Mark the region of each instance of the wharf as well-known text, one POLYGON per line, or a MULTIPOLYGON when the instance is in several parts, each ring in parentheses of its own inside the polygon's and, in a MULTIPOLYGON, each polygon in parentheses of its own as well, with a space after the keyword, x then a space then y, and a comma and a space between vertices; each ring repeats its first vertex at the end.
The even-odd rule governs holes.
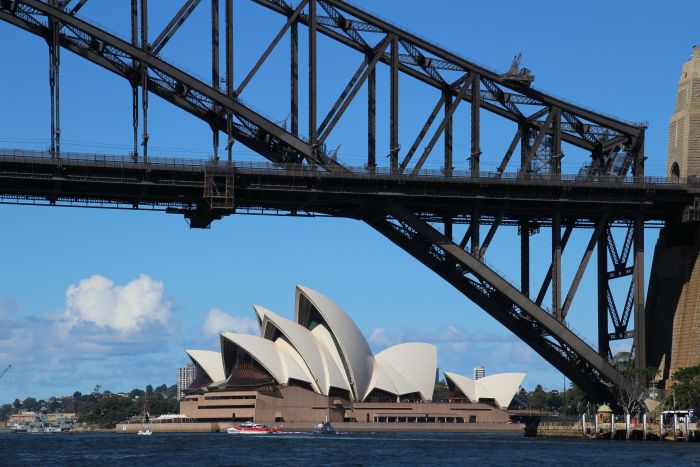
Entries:
POLYGON ((582 421, 574 422, 559 422, 531 423, 526 425, 524 431, 526 437, 578 438, 623 440, 678 441, 700 441, 700 427, 694 423, 688 425, 687 430, 684 425, 680 425, 674 430, 673 426, 666 425, 662 427, 658 424, 647 424, 646 429, 641 425, 634 426, 616 422, 613 426, 609 423, 595 427, 593 423, 582 421))

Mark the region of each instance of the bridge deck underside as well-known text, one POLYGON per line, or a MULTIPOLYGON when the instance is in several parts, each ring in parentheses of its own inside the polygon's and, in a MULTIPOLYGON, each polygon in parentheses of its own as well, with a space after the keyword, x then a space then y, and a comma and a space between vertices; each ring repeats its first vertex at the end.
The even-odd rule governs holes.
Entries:
POLYGON ((515 222, 523 217, 549 219, 556 210, 565 218, 585 222, 606 213, 610 218, 620 220, 633 219, 641 213, 647 221, 673 221, 692 200, 697 189, 684 184, 626 182, 607 179, 525 178, 498 177, 487 174, 481 177, 446 177, 430 174, 411 176, 324 171, 302 167, 290 167, 261 164, 237 164, 152 159, 147 165, 118 157, 95 160, 66 158, 59 160, 38 156, 0 155, 0 194, 5 202, 113 204, 147 209, 174 207, 193 210, 203 203, 206 174, 216 177, 233 176, 235 207, 242 214, 249 210, 272 210, 289 213, 333 213, 355 217, 358 208, 402 205, 426 218, 447 216, 465 222, 476 207, 481 211, 481 223, 490 224, 497 215, 502 217, 501 223, 515 222))

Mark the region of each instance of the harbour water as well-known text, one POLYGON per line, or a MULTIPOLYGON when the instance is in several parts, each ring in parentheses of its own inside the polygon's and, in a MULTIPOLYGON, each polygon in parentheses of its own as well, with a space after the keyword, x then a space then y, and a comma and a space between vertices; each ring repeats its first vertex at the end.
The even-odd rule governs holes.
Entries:
POLYGON ((621 465, 696 465, 700 454, 700 443, 647 442, 570 439, 525 438, 520 434, 444 433, 352 433, 329 436, 300 433, 244 437, 219 433, 193 434, 156 434, 148 437, 110 433, 88 434, 30 434, 0 435, 0 465, 199 465, 216 466, 239 465, 473 465, 621 465))

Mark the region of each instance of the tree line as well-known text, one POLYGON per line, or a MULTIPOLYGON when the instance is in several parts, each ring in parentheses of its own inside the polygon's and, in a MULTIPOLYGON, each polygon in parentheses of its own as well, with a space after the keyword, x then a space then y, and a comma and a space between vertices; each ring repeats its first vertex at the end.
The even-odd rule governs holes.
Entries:
POLYGON ((70 398, 52 397, 46 400, 28 397, 22 401, 16 399, 13 403, 0 406, 0 420, 8 420, 11 414, 23 411, 31 411, 39 413, 75 413, 79 421, 91 426, 102 428, 114 428, 115 424, 144 413, 144 399, 146 403, 146 411, 151 418, 168 413, 179 413, 179 402, 176 396, 177 390, 176 384, 169 387, 164 384, 155 388, 151 385, 147 386, 145 391, 140 389, 134 389, 128 393, 115 394, 109 391, 101 391, 101 386, 96 386, 92 393, 86 395, 77 390, 70 398))

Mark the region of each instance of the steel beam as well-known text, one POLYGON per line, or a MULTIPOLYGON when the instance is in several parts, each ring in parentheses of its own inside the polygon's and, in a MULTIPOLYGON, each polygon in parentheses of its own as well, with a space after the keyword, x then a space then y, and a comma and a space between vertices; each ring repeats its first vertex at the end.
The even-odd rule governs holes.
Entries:
POLYGON ((552 298, 552 313, 559 322, 563 321, 563 317, 561 303, 561 274, 562 270, 561 257, 562 253, 561 224, 561 213, 557 210, 553 215, 551 232, 552 234, 552 255, 551 272, 552 298))
MULTIPOLYGON (((184 4, 153 42, 150 46, 150 50, 156 55, 158 54, 194 10, 200 2, 200 0, 186 0, 184 4)), ((212 0, 212 9, 216 0, 212 0)))
MULTIPOLYGON (((138 148, 138 130, 139 116, 138 93, 138 77, 140 74, 140 65, 137 60, 133 60, 130 80, 132 88, 132 116, 133 138, 133 160, 137 162, 139 153, 138 148)), ((139 41, 138 12, 138 0, 131 0, 131 44, 134 48, 138 47, 139 41)))
MULTIPOLYGON (((317 35, 316 12, 317 0, 308 0, 308 7, 309 26, 308 35, 308 124, 309 144, 311 145, 312 151, 315 155, 318 149, 316 145, 317 135, 316 113, 317 111, 317 67, 316 63, 317 57, 317 49, 316 45, 317 35)), ((309 161, 312 165, 315 157, 309 161)))
MULTIPOLYGON (((219 54, 219 0, 211 0, 211 29, 212 51, 212 88, 220 90, 219 63, 220 59, 219 54)), ((218 153, 219 145, 219 131, 216 125, 211 125, 212 131, 213 159, 218 162, 219 157, 218 153)), ((212 103, 212 112, 217 115, 221 112, 216 103, 212 103)))
POLYGON ((444 140, 444 155, 443 174, 446 176, 451 176, 453 171, 453 156, 452 152, 453 142, 453 123, 452 114, 449 110, 452 105, 452 98, 451 93, 447 91, 442 91, 445 95, 444 114, 445 121, 444 140))
MULTIPOLYGON (((551 262, 547 272, 543 280, 537 296, 535 301, 539 306, 543 303, 546 293, 550 286, 552 280, 553 274, 553 270, 554 262, 551 262)), ((572 223, 568 223, 565 228, 564 233, 560 241, 561 251, 563 252, 568 242, 568 240, 574 229, 574 225, 572 223)), ((559 209, 556 206, 555 209, 559 209)))
MULTIPOLYGON (((610 352, 608 329, 608 302, 607 298, 608 282, 607 253, 607 240, 606 236, 601 234, 598 239, 597 252, 597 307, 598 311, 597 315, 598 319, 598 352, 601 358, 607 359, 610 352)), ((609 226, 606 221, 603 231, 609 226)))
POLYGON ((541 145, 545 135, 551 131, 551 127, 554 117, 554 112, 550 111, 544 125, 539 129, 532 145, 523 155, 523 158, 521 162, 521 170, 525 172, 530 172, 530 166, 532 159, 541 145))
POLYGON ((421 143, 444 104, 448 94, 443 92, 438 101, 429 115, 424 125, 416 137, 412 145, 399 166, 398 172, 402 174, 421 143))
POLYGON ((370 173, 375 173, 377 164, 376 163, 376 67, 373 67, 370 71, 368 78, 368 102, 367 106, 368 110, 368 153, 367 168, 370 173))
MULTIPOLYGON (((302 0, 299 5, 294 11, 260 57, 238 87, 235 95, 240 96, 247 85, 254 76, 289 29, 294 24, 308 2, 311 1, 309 8, 311 9, 311 3, 314 3, 313 10, 315 13, 315 5, 316 0, 302 0)), ((315 69, 315 60, 316 40, 315 27, 313 33, 309 31, 309 46, 311 51, 312 46, 314 51, 313 57, 309 57, 314 60, 314 71, 315 69)))
POLYGON ((455 100, 449 108, 448 106, 445 116, 435 131, 431 139, 418 160, 411 173, 414 175, 418 173, 427 159, 436 143, 443 132, 447 124, 447 118, 451 118, 454 113, 461 102, 474 77, 470 77, 461 87, 457 95, 455 100))
POLYGON ((470 169, 472 176, 478 176, 480 172, 480 158, 481 154, 480 141, 480 107, 481 109, 480 77, 478 73, 476 73, 472 84, 471 109, 471 152, 469 161, 470 169))
MULTIPOLYGON (((401 72, 421 81, 440 90, 444 89, 444 82, 435 79, 428 74, 419 72, 416 68, 400 63, 398 68, 401 72)), ((346 36, 337 32, 332 29, 318 25, 318 31, 323 34, 357 51, 364 53, 365 51, 364 47, 346 36)), ((591 151, 595 150, 596 146, 596 141, 592 142, 574 132, 567 131, 562 133, 562 139, 566 142, 591 151)), ((520 118, 502 107, 494 104, 483 98, 481 103, 481 107, 500 116, 516 122, 522 123, 520 118)), ((288 15, 288 10, 276 3, 275 0, 252 0, 257 3, 281 14, 288 15)), ((382 62, 391 65, 390 57, 386 59, 382 58, 382 62)), ((508 95, 507 100, 514 100, 519 96, 513 95, 508 95)), ((308 20, 302 16, 299 21, 307 24, 308 20)), ((382 32, 381 28, 375 28, 372 32, 382 32)), ((463 67, 456 68, 452 67, 453 70, 467 70, 463 67)), ((539 105, 547 105, 545 102, 535 101, 539 105)), ((470 100, 471 96, 467 95, 464 100, 470 100)), ((641 129, 632 126, 637 132, 641 129)), ((629 140, 629 136, 626 136, 626 140, 629 140)), ((571 115, 567 111, 566 115, 571 115)))
POLYGON ((607 215, 605 215, 597 221, 596 226, 589 240, 583 257, 578 267, 569 290, 564 301, 562 308, 562 317, 565 319, 568 313, 589 261, 596 244, 604 231, 603 229, 607 222, 607 215))
POLYGON ((643 218, 640 214, 634 221, 634 269, 633 273, 634 301, 634 342, 636 354, 636 364, 637 368, 646 368, 647 364, 646 355, 646 326, 644 268, 644 225, 643 218))
POLYGON ((298 129, 299 107, 298 109, 299 95, 298 72, 299 71, 298 60, 298 30, 297 23, 295 22, 291 25, 290 34, 290 105, 291 127, 292 136, 299 137, 298 129))
POLYGON ((595 392, 594 387, 598 386, 598 398, 607 391, 600 381, 601 376, 619 387, 627 387, 629 383, 623 376, 561 323, 524 296, 505 280, 483 263, 467 253, 425 222, 421 221, 411 214, 399 208, 389 210, 391 217, 400 223, 399 225, 388 222, 377 213, 363 217, 365 221, 436 272, 514 332, 525 339, 538 352, 578 384, 586 386, 588 391, 595 392), (562 353, 568 352, 568 348, 580 356, 575 369, 561 359, 562 353), (531 334, 536 328, 545 333, 553 341, 540 340, 544 334, 537 338, 531 334), (584 376, 586 367, 600 371, 599 375, 588 374, 588 379, 584 376), (477 280, 470 280, 468 275, 473 276, 477 280), (456 270, 451 264, 457 264, 456 270), (553 353, 558 353, 558 359, 553 353))
POLYGON ((365 60, 339 97, 335 104, 326 117, 318 131, 319 135, 318 140, 321 144, 325 141, 359 90, 366 80, 369 74, 375 67, 379 57, 383 55, 390 42, 387 36, 373 51, 373 55, 370 61, 365 60))
MULTIPOLYGON (((60 51, 59 32, 61 27, 61 23, 50 16, 48 20, 49 34, 47 40, 49 48, 49 73, 50 95, 51 129, 51 133, 50 144, 52 157, 60 160, 60 137, 61 133, 60 122, 60 51)), ((56 8, 60 7, 58 0, 50 0, 50 4, 56 8)))
POLYGON ((485 238, 479 250, 479 259, 483 259, 497 230, 501 223, 503 218, 503 214, 502 212, 497 215, 489 229, 485 238))
MULTIPOLYGON (((142 81, 141 83, 142 91, 141 95, 142 99, 142 110, 143 120, 142 125, 143 129, 142 133, 143 159, 144 163, 148 161, 148 142, 149 138, 148 129, 148 85, 149 81, 148 70, 148 64, 141 62, 141 69, 142 81)), ((140 0, 141 24, 141 48, 144 53, 149 53, 148 30, 148 0, 140 0)))
POLYGON ((525 219, 520 221, 519 227, 520 233, 520 255, 521 271, 520 276, 521 280, 520 283, 520 292, 526 297, 530 297, 530 244, 529 221, 525 219))
MULTIPOLYGON (((234 63, 233 32, 233 0, 226 0, 225 8, 226 50, 226 94, 229 99, 233 99, 234 95, 234 63)), ((232 161, 232 147, 234 142, 233 135, 233 115, 230 111, 226 111, 226 124, 227 142, 226 144, 228 161, 232 161)))
POLYGON ((555 174, 561 173, 561 166, 562 150, 561 145, 562 141, 561 110, 558 108, 554 108, 552 112, 553 114, 552 148, 552 161, 550 162, 551 172, 555 174))
POLYGON ((399 47, 398 36, 394 35, 391 38, 391 46, 390 85, 390 146, 389 150, 390 168, 393 174, 398 172, 399 136, 399 47))
POLYGON ((522 126, 519 126, 517 131, 498 168, 497 173, 499 177, 503 174, 517 146, 523 138, 524 131, 522 126))

